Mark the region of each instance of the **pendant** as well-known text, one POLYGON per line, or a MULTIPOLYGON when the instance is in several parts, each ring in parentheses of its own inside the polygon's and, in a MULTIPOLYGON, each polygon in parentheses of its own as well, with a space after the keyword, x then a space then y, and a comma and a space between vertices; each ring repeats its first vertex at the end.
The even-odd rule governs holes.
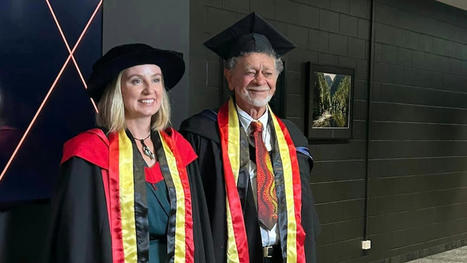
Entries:
POLYGON ((143 141, 141 141, 143 153, 147 156, 152 160, 156 157, 155 156, 153 152, 149 149, 150 148, 146 146, 143 141))

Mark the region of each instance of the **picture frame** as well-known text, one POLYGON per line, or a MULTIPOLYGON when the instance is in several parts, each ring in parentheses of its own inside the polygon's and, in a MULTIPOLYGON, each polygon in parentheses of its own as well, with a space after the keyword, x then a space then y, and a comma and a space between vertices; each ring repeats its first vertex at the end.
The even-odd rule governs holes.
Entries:
POLYGON ((312 64, 311 62, 306 62, 307 79, 306 96, 306 133, 309 140, 348 140, 352 138, 353 106, 354 78, 354 69, 327 65, 312 64))

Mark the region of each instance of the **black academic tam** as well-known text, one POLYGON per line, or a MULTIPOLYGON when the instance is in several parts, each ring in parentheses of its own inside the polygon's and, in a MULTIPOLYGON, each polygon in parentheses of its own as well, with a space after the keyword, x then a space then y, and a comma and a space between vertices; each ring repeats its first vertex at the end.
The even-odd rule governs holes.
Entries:
POLYGON ((265 20, 257 14, 253 12, 236 23, 213 37, 204 43, 205 46, 210 49, 224 59, 227 59, 241 55, 242 53, 255 52, 262 52, 270 54, 275 54, 280 57, 295 47, 295 45, 265 20))
POLYGON ((88 81, 88 93, 97 103, 110 82, 114 80, 122 70, 138 65, 150 64, 154 64, 160 67, 163 75, 164 83, 166 90, 173 88, 183 76, 185 70, 185 66, 183 58, 183 54, 175 51, 154 48, 146 44, 136 43, 117 46, 111 49, 103 56, 95 62, 91 76, 88 81))

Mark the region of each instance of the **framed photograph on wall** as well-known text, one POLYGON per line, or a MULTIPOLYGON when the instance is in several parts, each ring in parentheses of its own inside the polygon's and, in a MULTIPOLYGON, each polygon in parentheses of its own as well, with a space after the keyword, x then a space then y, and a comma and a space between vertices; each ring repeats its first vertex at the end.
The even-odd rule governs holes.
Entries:
POLYGON ((307 62, 307 110, 306 114, 307 126, 307 137, 311 140, 349 140, 352 136, 353 104, 354 74, 354 70, 349 68, 345 68, 327 65, 318 65, 307 62))

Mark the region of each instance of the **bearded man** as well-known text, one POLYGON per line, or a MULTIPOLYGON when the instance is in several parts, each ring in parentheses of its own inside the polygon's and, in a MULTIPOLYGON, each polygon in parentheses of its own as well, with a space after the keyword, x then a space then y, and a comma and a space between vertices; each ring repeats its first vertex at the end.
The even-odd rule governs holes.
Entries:
POLYGON ((278 119, 267 104, 275 93, 277 79, 284 66, 280 58, 295 46, 257 14, 252 13, 206 42, 206 46, 224 59, 224 76, 233 95, 218 111, 206 110, 184 121, 181 127, 181 131, 194 148, 199 157, 200 174, 204 185, 215 249, 216 262, 316 262, 316 236, 319 231, 318 217, 315 211, 309 181, 313 162, 308 150, 308 141, 302 133, 291 121, 278 119))

